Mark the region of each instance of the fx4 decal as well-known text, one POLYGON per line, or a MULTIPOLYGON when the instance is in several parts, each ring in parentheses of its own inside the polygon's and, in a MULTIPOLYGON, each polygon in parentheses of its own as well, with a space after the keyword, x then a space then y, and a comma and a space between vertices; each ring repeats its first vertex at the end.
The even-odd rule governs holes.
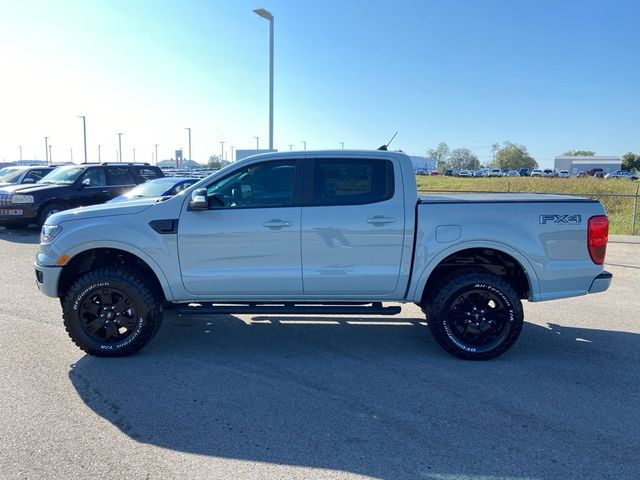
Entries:
POLYGON ((575 214, 571 215, 561 215, 556 214, 552 215, 540 215, 539 220, 539 224, 547 224, 549 223, 567 225, 576 225, 581 224, 582 219, 580 215, 575 214))

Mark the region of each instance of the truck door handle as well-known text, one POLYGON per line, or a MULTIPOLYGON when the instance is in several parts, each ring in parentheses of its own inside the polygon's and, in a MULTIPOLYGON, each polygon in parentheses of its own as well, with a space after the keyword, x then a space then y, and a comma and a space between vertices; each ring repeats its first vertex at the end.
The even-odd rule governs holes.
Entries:
POLYGON ((367 221, 369 224, 380 225, 396 222, 394 218, 386 217, 379 215, 373 217, 368 219, 367 221))
POLYGON ((291 226, 291 222, 280 220, 282 219, 273 219, 269 221, 264 223, 263 226, 265 227, 274 229, 279 228, 289 227, 291 226))

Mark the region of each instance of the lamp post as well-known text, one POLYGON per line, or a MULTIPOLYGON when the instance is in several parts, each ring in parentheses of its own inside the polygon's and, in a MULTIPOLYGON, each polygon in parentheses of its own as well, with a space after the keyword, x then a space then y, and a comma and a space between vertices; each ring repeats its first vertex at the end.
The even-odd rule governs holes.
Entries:
POLYGON ((274 61, 274 16, 268 11, 262 8, 254 10, 255 13, 261 17, 269 21, 270 28, 269 41, 269 149, 273 151, 273 93, 274 61))
POLYGON ((344 149, 344 142, 340 142, 341 144, 341 149, 344 149))
POLYGON ((136 150, 137 149, 133 148, 133 160, 134 164, 136 160, 136 150))
POLYGON ((293 147, 294 145, 294 144, 289 144, 290 150, 291 152, 293 147))
POLYGON ((231 162, 234 162, 234 148, 236 147, 232 146, 231 147, 231 162))
POLYGON ((48 160, 51 164, 53 163, 52 158, 52 145, 48 145, 48 160))
POLYGON ((124 133, 117 133, 118 137, 119 147, 118 152, 119 162, 122 162, 122 155, 121 138, 123 134, 124 133))
POLYGON ((19 146, 19 156, 21 162, 23 160, 22 151, 22 146, 19 146))
POLYGON ((188 148, 189 154, 188 158, 189 166, 189 172, 191 172, 191 128, 189 127, 184 128, 187 130, 188 130, 188 148))
POLYGON ((221 161, 224 161, 224 144, 227 142, 223 141, 220 141, 221 147, 221 161))
POLYGON ((100 164, 101 160, 101 145, 98 145, 98 161, 100 164))
POLYGON ((155 165, 159 164, 158 163, 158 145, 160 144, 154 144, 155 148, 155 165))
POLYGON ((72 164, 73 162, 73 150, 74 149, 70 148, 70 160, 72 164))
POLYGON ((252 138, 256 139, 256 150, 259 150, 259 137, 257 136, 255 136, 252 138))
POLYGON ((48 139, 50 137, 46 136, 44 137, 45 141, 45 150, 46 162, 48 166, 50 163, 49 154, 48 139))
POLYGON ((82 115, 79 115, 78 118, 82 118, 83 122, 83 128, 84 148, 84 163, 87 163, 87 150, 86 129, 86 116, 82 115))
POLYGON ((304 151, 308 150, 307 149, 307 141, 305 140, 300 141, 302 142, 304 147, 304 151))

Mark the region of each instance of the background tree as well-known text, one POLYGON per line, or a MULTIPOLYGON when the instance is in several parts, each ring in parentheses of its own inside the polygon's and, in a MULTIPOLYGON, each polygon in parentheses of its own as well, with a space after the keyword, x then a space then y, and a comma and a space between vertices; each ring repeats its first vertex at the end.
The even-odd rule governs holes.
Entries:
POLYGON ((594 156, 595 152, 594 151, 582 150, 571 150, 564 153, 563 152, 563 156, 594 156))
POLYGON ((538 167, 538 164, 533 157, 530 156, 526 147, 525 146, 506 141, 500 149, 496 152, 495 157, 494 167, 506 170, 517 170, 523 168, 534 169, 538 167))
POLYGON ((624 170, 631 171, 640 170, 640 154, 636 154, 632 152, 626 152, 622 157, 622 169, 624 170))
POLYGON ((431 149, 427 150, 428 156, 436 162, 437 169, 441 171, 446 168, 447 161, 450 154, 450 150, 447 144, 443 142, 440 142, 435 149, 431 149))
POLYGON ((447 164, 449 168, 458 169, 476 170, 480 168, 480 162, 477 156, 468 149, 466 148, 459 148, 455 149, 450 153, 447 164))

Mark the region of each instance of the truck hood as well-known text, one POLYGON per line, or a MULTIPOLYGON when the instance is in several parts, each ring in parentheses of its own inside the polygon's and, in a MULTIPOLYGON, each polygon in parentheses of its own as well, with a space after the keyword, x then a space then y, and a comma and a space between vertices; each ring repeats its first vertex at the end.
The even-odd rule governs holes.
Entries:
POLYGON ((160 201, 158 198, 144 198, 144 199, 128 201, 127 202, 103 204, 77 208, 63 211, 55 214, 48 218, 46 222, 47 225, 58 225, 64 222, 75 220, 80 220, 117 215, 130 215, 139 213, 149 208, 160 201))

